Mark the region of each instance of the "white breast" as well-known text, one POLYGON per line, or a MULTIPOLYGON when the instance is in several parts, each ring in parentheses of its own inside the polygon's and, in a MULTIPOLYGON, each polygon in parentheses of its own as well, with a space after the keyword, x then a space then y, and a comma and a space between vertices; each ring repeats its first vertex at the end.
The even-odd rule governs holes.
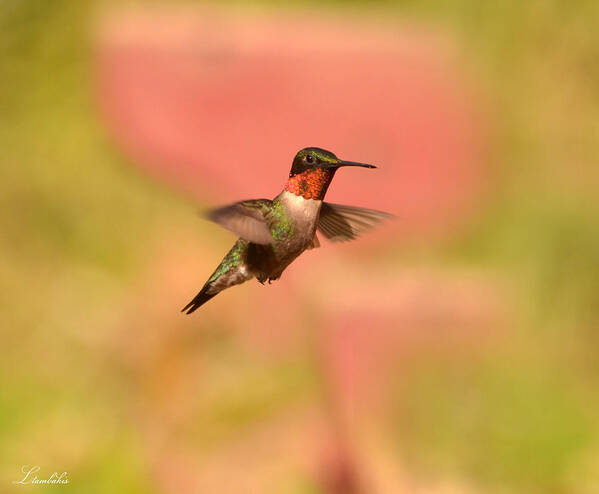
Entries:
POLYGON ((315 223, 319 213, 322 204, 322 200, 310 199, 306 199, 303 197, 284 190, 280 196, 283 203, 290 213, 295 218, 297 222, 315 223))
POLYGON ((271 278, 278 279, 285 268, 299 255, 307 248, 313 245, 315 232, 322 202, 321 200, 307 199, 284 190, 277 198, 285 208, 289 217, 293 219, 294 229, 293 235, 285 240, 275 248, 273 255, 275 265, 272 271, 266 274, 271 278))

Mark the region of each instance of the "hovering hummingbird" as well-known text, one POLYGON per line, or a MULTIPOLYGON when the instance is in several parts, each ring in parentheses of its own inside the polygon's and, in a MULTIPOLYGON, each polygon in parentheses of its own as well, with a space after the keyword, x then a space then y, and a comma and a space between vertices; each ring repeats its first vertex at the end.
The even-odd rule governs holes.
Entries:
POLYGON ((240 237, 196 296, 181 311, 190 314, 226 288, 245 282, 255 277, 261 284, 279 279, 285 268, 305 250, 320 247, 316 232, 317 228, 329 241, 338 242, 353 240, 360 234, 369 230, 382 220, 393 215, 375 210, 322 202, 326 192, 338 168, 348 166, 377 168, 373 165, 340 160, 332 152, 316 147, 308 147, 299 151, 294 158, 288 180, 282 192, 272 200, 266 199, 256 199, 243 201, 210 211, 207 217, 240 237))

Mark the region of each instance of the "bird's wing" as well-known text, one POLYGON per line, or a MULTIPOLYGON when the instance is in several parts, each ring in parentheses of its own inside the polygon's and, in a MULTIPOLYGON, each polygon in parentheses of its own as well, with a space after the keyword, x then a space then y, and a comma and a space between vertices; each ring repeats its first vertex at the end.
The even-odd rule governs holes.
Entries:
POLYGON ((215 222, 244 239, 253 243, 266 245, 272 242, 273 238, 268 225, 265 219, 265 215, 269 210, 272 201, 267 199, 256 199, 238 202, 233 204, 209 211, 206 215, 208 219, 215 222))
POLYGON ((393 217, 391 214, 375 210, 350 206, 328 203, 324 202, 321 208, 318 229, 327 239, 333 242, 343 242, 352 240, 356 238, 361 234, 370 230, 383 220, 393 217))

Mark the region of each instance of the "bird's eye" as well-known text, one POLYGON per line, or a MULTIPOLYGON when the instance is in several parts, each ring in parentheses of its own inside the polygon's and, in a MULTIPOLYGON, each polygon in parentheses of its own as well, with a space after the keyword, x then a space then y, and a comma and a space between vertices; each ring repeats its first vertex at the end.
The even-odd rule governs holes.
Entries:
POLYGON ((306 158, 306 162, 309 163, 313 163, 314 161, 314 157, 311 155, 307 155, 306 158))

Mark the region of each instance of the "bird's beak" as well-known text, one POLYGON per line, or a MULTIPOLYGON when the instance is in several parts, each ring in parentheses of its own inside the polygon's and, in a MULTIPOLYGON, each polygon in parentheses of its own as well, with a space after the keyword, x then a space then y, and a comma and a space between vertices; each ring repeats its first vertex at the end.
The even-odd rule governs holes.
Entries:
POLYGON ((371 168, 372 169, 377 167, 375 166, 370 164, 366 164, 357 162, 340 160, 336 163, 330 165, 335 168, 346 166, 354 166, 367 168, 371 168))

